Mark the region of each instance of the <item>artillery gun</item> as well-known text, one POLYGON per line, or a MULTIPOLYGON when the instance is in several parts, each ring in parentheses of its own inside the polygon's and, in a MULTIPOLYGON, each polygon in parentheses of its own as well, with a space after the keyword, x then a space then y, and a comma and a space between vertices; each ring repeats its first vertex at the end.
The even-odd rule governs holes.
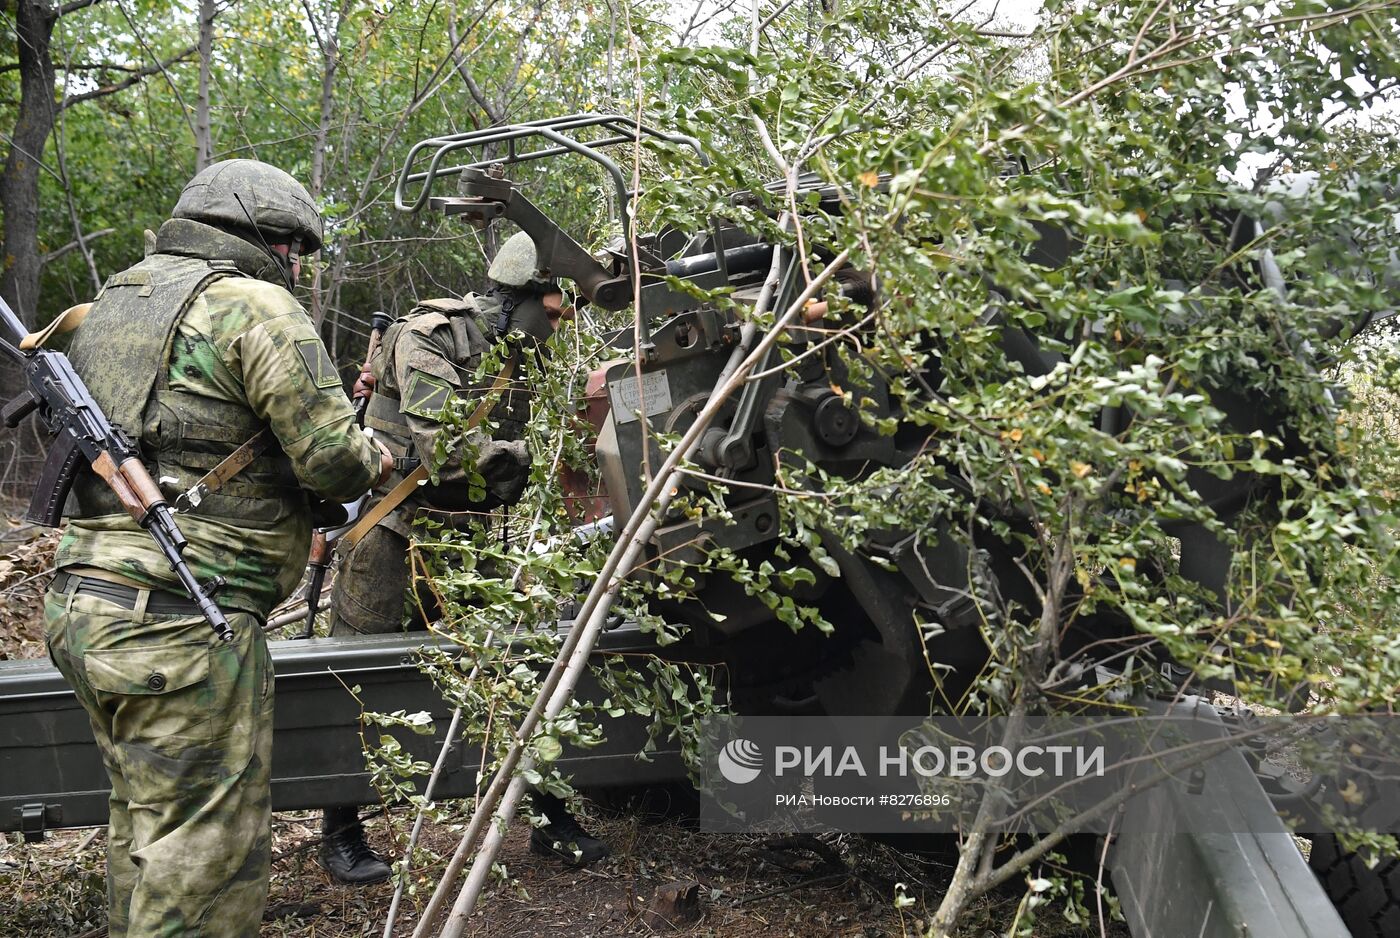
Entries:
MULTIPOLYGON (((792 328, 701 437, 689 486, 722 504, 722 511, 696 518, 674 502, 647 544, 651 569, 699 561, 717 548, 757 566, 782 549, 811 574, 774 588, 780 601, 817 606, 834 631, 792 630, 773 614, 773 598, 753 595, 724 573, 698 573, 683 599, 651 599, 652 612, 690 627, 684 640, 658 653, 723 663, 735 709, 754 713, 927 714, 934 685, 929 661, 941 666, 941 699, 958 699, 987 658, 974 579, 982 576, 1030 610, 1039 604, 1017 569, 1018 551, 1008 539, 986 535, 959 538, 948 528, 876 530, 856 549, 829 532, 821 533, 824 564, 781 545, 776 467, 812 465, 828 478, 853 479, 910 464, 928 433, 902 423, 887 379, 872 368, 859 377, 863 414, 835 389, 853 383, 841 354, 805 323, 792 328), (875 428, 894 417, 894 434, 875 428)), ((633 307, 635 321, 609 338, 620 355, 592 377, 604 416, 595 412, 596 456, 607 506, 619 521, 643 502, 647 468, 662 462, 658 439, 684 433, 717 389, 748 309, 771 295, 771 309, 786 309, 803 288, 803 260, 792 250, 715 221, 700 231, 634 235, 629 207, 636 196, 608 149, 650 143, 688 148, 705 161, 697 141, 611 115, 576 115, 423 140, 408 154, 396 193, 398 208, 413 212, 426 206, 483 226, 499 218, 519 224, 535 240, 542 274, 573 279, 585 300, 606 311, 633 307), (612 181, 622 247, 592 257, 506 177, 518 166, 567 154, 593 160, 612 181), (723 304, 704 299, 718 289, 728 298, 723 304)), ((1196 932, 1201 904, 1219 902, 1234 919, 1202 933, 1347 934, 1279 822, 1251 766, 1236 753, 1210 768, 1258 833, 1217 845, 1207 834, 1152 845, 1150 833, 1122 839, 1109 861, 1136 935, 1196 932), (1191 897, 1183 906, 1160 895, 1184 884, 1191 897), (1213 851, 1221 864, 1201 863, 1213 851)), ((1324 838, 1313 863, 1358 936, 1385 934, 1391 917, 1400 915, 1400 873, 1393 864, 1372 875, 1324 838)), ((1227 581, 1233 549, 1199 520, 1165 526, 1180 543, 1178 573, 1229 608, 1227 581)), ((1224 382, 1204 390, 1232 432, 1279 437, 1298 460, 1313 457, 1288 431, 1289 412, 1273 401, 1224 382)), ((1272 481, 1247 472, 1224 479, 1193 469, 1187 481, 1222 522, 1279 497, 1272 481)), ((987 309, 1005 357, 1029 377, 1048 375, 1064 358, 1034 333, 999 315, 992 285, 987 309)), ((1058 268, 1077 248, 1069 232, 1037 224, 1037 237, 1023 248, 1041 267, 1058 268)), ((1167 812, 1193 817, 1184 829, 1209 830, 1197 805, 1167 784, 1135 805, 1138 813, 1167 812)), ((1081 646, 1132 633, 1130 623, 1109 611, 1084 614, 1075 629, 1081 646)), ((795 202, 839 214, 843 194, 818 178, 800 179, 795 202)), ((1221 256, 1242 256, 1263 229, 1255 220, 1236 212, 1221 256)), ((1268 252, 1242 276, 1256 290, 1286 289, 1268 252)), ((841 290, 864 307, 878 302, 859 271, 846 271, 841 290)), ((1134 418, 1124 406, 1109 406, 1099 414, 1099 429, 1114 435, 1134 418)), ((1185 680, 1189 671, 1164 658, 1156 662, 1168 682, 1185 680)), ((1336 323, 1333 332, 1358 331, 1366 323, 1336 323)), ((740 194, 755 209, 767 203, 755 194, 740 194)))
MULTIPOLYGON (((645 467, 661 463, 659 439, 684 432, 714 391, 744 319, 768 283, 774 310, 786 308, 803 288, 803 262, 793 250, 716 221, 697 234, 668 229, 635 238, 636 250, 607 250, 595 258, 504 175, 511 167, 574 153, 598 164, 611 181, 622 245, 632 244, 629 179, 606 151, 641 141, 688 148, 704 163, 697 141, 609 115, 578 115, 422 140, 408 154, 396 193, 397 206, 408 212, 427 207, 481 226, 503 218, 532 235, 543 274, 572 279, 588 303, 605 310, 635 309, 634 323, 607 336, 619 357, 594 372, 596 459, 608 513, 621 520, 643 500, 645 467), (703 298, 720 289, 728 299, 723 305, 703 298)), ((691 628, 690 638, 677 651, 706 653, 725 664, 740 703, 757 709, 855 714, 926 714, 930 684, 929 659, 946 666, 951 681, 977 673, 986 655, 972 580, 975 552, 1003 595, 1017 592, 1016 551, 1006 541, 978 540, 969 546, 945 528, 930 530, 877 529, 857 551, 825 532, 820 543, 837 567, 805 561, 810 576, 777 593, 795 602, 819 607, 835 628, 827 637, 777 623, 770 604, 721 574, 702 574, 683 600, 655 600, 653 612, 691 628), (915 614, 939 633, 931 641, 912 626, 915 614)), ((754 370, 763 378, 747 382, 705 432, 695 457, 697 472, 687 486, 722 500, 724 517, 689 518, 682 504, 673 505, 651 539, 652 565, 691 564, 717 548, 757 564, 771 556, 781 537, 775 467, 808 463, 829 477, 851 479, 908 465, 925 446, 929 432, 900 422, 892 435, 875 427, 897 413, 888 378, 873 368, 853 380, 843 356, 822 330, 801 323, 754 370), (863 413, 836 389, 858 384, 863 413)), ((1224 599, 1231 551, 1200 523, 1177 523, 1168 530, 1181 541, 1180 573, 1224 599)), ((1269 497, 1267 482, 1245 472, 1224 480, 1198 472, 1189 479, 1218 518, 1228 521, 1252 501, 1269 497)), ((1006 357, 1030 377, 1048 375, 1065 357, 999 314, 993 287, 987 317, 1003 321, 999 340, 1006 357)), ((1266 402, 1225 387, 1209 389, 1229 425, 1240 433, 1277 431, 1287 416, 1266 402)), ((1067 232, 1038 223, 1036 240, 1024 245, 1030 260, 1051 269, 1064 263, 1076 247, 1067 232)), ((795 201, 831 213, 841 212, 841 192, 811 175, 800 180, 795 201)), ((876 305, 867 278, 849 268, 837 274, 841 292, 863 307, 876 305)), ((1124 634, 1128 624, 1104 614, 1090 614, 1078 629, 1094 639, 1124 634)), ((1098 424, 1109 434, 1132 418, 1122 406, 1104 409, 1098 424)), ((1252 222, 1242 218, 1224 252, 1237 252, 1256 235, 1252 222)), ((744 192, 734 198, 761 210, 764 199, 744 192)), ((1032 610, 1038 601, 1027 592, 1013 597, 1032 610)))
MULTIPOLYGON (((526 230, 537 244, 540 270, 572 279, 588 302, 606 311, 635 307, 635 324, 607 337, 619 356, 592 375, 597 464, 610 516, 624 519, 638 506, 645 488, 641 467, 661 463, 658 437, 683 433, 709 398, 738 338, 742 311, 755 303, 770 279, 771 309, 784 309, 801 290, 801 262, 794 252, 718 222, 696 235, 670 229, 636 238, 636 252, 615 249, 595 259, 502 172, 515 165, 573 153, 598 163, 611 183, 624 246, 631 239, 629 205, 635 193, 606 150, 642 139, 691 149, 704 161, 697 142, 606 115, 577 116, 422 140, 409 152, 395 199, 406 212, 426 207, 482 225, 504 218, 526 230), (700 298, 722 287, 730 301, 724 308, 700 298)), ((687 601, 657 603, 655 613, 692 629, 680 652, 724 662, 736 697, 761 710, 824 706, 850 713, 905 713, 927 690, 923 653, 907 624, 913 607, 933 612, 955 635, 970 615, 957 551, 928 552, 938 535, 894 532, 869 546, 879 560, 826 545, 841 567, 839 577, 811 564, 813 582, 793 591, 792 601, 823 605, 838 631, 830 637, 780 624, 766 604, 724 577, 702 578, 687 601), (893 576, 883 568, 891 560, 903 571, 893 576)), ((835 352, 807 357, 804 365, 782 370, 776 349, 760 369, 768 376, 746 385, 705 433, 696 461, 701 472, 725 483, 727 521, 693 520, 674 507, 654 535, 651 554, 683 565, 718 547, 755 561, 770 555, 779 538, 779 508, 772 491, 778 454, 800 454, 833 475, 856 475, 909 460, 918 445, 878 433, 831 386, 844 384, 844 367, 835 352)), ((839 192, 817 180, 805 179, 798 199, 815 198, 827 211, 839 208, 839 192)), ((870 417, 890 416, 889 389, 878 375, 862 392, 873 404, 870 417)), ((822 339, 813 329, 792 329, 785 347, 793 356, 822 339)), ((843 289, 859 302, 872 303, 868 282, 842 274, 843 289)), ((950 647, 945 657, 962 661, 968 653, 950 647)), ((697 475, 693 488, 702 493, 711 484, 697 475)))

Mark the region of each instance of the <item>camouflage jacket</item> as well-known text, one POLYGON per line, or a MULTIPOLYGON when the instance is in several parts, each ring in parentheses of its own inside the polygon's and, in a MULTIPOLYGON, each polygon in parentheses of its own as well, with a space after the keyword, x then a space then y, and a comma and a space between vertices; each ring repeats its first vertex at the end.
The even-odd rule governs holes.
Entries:
MULTIPOLYGON (((364 422, 396 456, 414 456, 436 466, 437 485, 426 485, 381 523, 407 538, 414 516, 425 509, 441 513, 438 520, 461 524, 481 512, 517 501, 528 479, 531 466, 525 444, 520 441, 530 412, 529 397, 517 363, 510 383, 489 415, 489 424, 464 438, 453 436, 452 428, 440 419, 454 397, 465 403, 463 414, 471 412, 497 378, 496 368, 482 368, 482 357, 493 348, 491 322, 500 305, 493 297, 470 295, 461 299, 425 300, 389 327, 370 366, 376 382, 364 422), (481 482, 473 499, 470 480, 474 470, 481 482), (470 469, 462 462, 470 453, 472 461, 470 469)), ((403 477, 397 473, 380 492, 387 491, 403 477)))
MULTIPOLYGON (((222 574, 228 583, 216 598, 220 605, 262 616, 292 591, 303 570, 311 536, 307 490, 332 501, 351 501, 372 486, 378 475, 378 450, 358 429, 338 375, 307 315, 280 281, 280 274, 260 249, 233 236, 194 221, 174 219, 161 226, 153 255, 108 280, 74 339, 70 357, 104 409, 134 411, 144 461, 166 488, 181 489, 262 426, 269 426, 279 444, 210 500, 177 518, 189 545, 185 555, 199 580, 222 574), (141 329, 142 309, 155 321, 171 321, 170 331, 151 346, 154 329, 141 329), (145 355, 158 363, 154 378, 141 367, 145 355), (173 312, 160 304, 183 304, 173 312)), ((90 482, 78 491, 79 509, 58 549, 57 565, 97 567, 138 583, 180 592, 177 581, 153 543, 124 512, 114 512, 90 482)))

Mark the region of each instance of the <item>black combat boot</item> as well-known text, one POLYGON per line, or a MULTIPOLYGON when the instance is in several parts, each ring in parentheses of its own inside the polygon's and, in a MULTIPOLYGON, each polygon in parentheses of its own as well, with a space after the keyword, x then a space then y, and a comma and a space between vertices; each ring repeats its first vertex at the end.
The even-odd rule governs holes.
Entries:
POLYGON ((580 826, 576 818, 568 811, 564 801, 556 796, 544 792, 534 791, 531 795, 537 812, 545 815, 550 823, 532 830, 530 840, 530 849, 534 854, 559 858, 570 866, 586 866, 609 856, 611 851, 605 843, 595 838, 580 826))
POLYGON ((326 808, 323 821, 323 837, 319 854, 321 864, 336 882, 348 885, 366 885, 381 882, 389 878, 391 871, 390 866, 367 845, 356 806, 326 808))

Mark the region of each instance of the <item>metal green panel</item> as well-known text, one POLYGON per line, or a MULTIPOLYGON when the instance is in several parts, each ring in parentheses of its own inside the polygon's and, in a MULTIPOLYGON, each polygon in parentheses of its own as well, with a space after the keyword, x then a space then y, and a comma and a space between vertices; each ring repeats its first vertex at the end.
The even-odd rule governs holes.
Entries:
MULTIPOLYGON (((1125 805, 1120 833, 1115 837, 1108 863, 1133 938, 1350 938, 1350 933, 1309 867, 1249 765, 1238 751, 1228 750, 1202 764, 1194 785, 1187 778, 1164 782, 1136 796, 1125 805)), ((1209 706, 1196 707, 1190 698, 1166 711, 1219 723, 1219 718, 1209 706)))
MULTIPOLYGON (((425 642, 422 634, 318 639, 270 643, 276 671, 276 710, 273 767, 273 805, 276 810, 305 809, 337 804, 370 804, 378 800, 369 783, 359 740, 360 706, 346 689, 357 686, 367 709, 379 711, 430 711, 438 732, 432 737, 395 733, 416 758, 433 761, 450 716, 447 706, 414 664, 414 652, 425 642)), ((0 662, 0 831, 97 825, 106 823, 108 782, 85 714, 56 670, 46 661, 0 662)), ((684 778, 678 752, 665 749, 646 762, 634 758, 646 740, 646 721, 628 716, 606 722, 607 743, 585 752, 566 750, 559 764, 580 785, 607 787, 684 778)), ((443 798, 470 795, 480 757, 477 748, 458 745, 437 790, 443 798)), ((638 631, 625 625, 607 634, 607 650, 651 648, 638 631)), ((585 682, 578 694, 582 698, 593 696, 594 687, 585 682)))

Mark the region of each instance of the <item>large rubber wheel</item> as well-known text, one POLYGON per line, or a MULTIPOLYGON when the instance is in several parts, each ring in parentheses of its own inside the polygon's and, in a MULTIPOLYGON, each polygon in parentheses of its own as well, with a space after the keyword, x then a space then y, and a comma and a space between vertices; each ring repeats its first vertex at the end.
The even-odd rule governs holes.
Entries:
MULTIPOLYGON (((1344 850, 1334 834, 1319 833, 1313 836, 1309 864, 1355 938, 1395 938, 1400 935, 1400 858, 1384 855, 1372 869, 1356 853, 1344 850)), ((1337 775, 1323 790, 1322 801, 1351 814, 1363 828, 1385 832, 1400 830, 1400 787, 1390 775, 1393 771, 1389 757, 1373 758, 1364 755, 1354 761, 1346 758, 1337 775), (1337 792, 1342 787, 1355 787, 1357 805, 1348 811, 1337 792)), ((1375 734, 1368 734, 1351 743, 1353 747, 1375 748, 1378 744, 1375 734)), ((1389 746, 1388 736, 1382 736, 1378 745, 1389 746)))
POLYGON ((1400 858, 1384 858, 1375 868, 1368 868, 1356 853, 1343 850, 1336 837, 1330 834, 1319 834, 1314 837, 1309 862, 1354 938, 1393 938, 1400 935, 1400 858))

